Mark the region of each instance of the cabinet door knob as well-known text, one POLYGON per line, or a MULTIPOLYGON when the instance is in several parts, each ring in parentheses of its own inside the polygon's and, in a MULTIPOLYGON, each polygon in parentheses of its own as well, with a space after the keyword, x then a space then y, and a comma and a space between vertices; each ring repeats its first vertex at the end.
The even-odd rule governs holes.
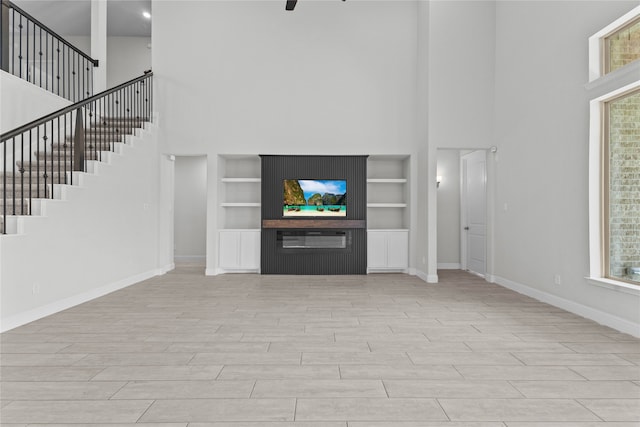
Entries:
POLYGON ((469 227, 467 226, 463 228, 465 229, 463 230, 469 230, 469 227))

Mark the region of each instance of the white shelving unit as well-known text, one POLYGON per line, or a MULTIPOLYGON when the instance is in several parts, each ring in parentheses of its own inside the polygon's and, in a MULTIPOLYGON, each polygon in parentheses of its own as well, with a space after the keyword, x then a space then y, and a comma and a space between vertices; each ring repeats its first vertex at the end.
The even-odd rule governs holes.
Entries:
POLYGON ((409 165, 410 157, 406 155, 373 155, 368 158, 367 197, 368 249, 368 272, 406 272, 408 268, 409 250, 409 226, 410 222, 409 203, 409 165))
POLYGON ((219 246, 218 271, 222 273, 229 272, 258 272, 260 267, 260 218, 261 180, 260 157, 256 155, 220 155, 218 161, 218 187, 219 225, 218 242, 219 246))

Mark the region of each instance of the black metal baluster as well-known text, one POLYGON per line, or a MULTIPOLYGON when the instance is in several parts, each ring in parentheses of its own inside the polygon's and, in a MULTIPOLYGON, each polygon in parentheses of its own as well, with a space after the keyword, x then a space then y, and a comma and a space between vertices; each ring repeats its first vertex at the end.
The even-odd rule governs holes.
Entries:
POLYGON ((60 42, 58 39, 57 43, 57 47, 56 49, 57 57, 56 61, 57 69, 56 79, 57 85, 57 95, 60 95, 60 42))
POLYGON ((77 55, 74 51, 73 53, 72 62, 72 75, 73 93, 73 97, 72 99, 75 103, 77 100, 77 92, 76 94, 77 84, 76 66, 77 58, 76 60, 77 55))
MULTIPOLYGON (((32 183, 33 176, 32 169, 32 165, 31 161, 32 157, 32 130, 29 130, 29 135, 28 139, 29 145, 29 189, 33 188, 32 183)), ((29 191, 29 206, 31 206, 32 195, 32 191, 29 191)))
MULTIPOLYGON (((11 74, 15 75, 15 56, 16 58, 15 49, 15 37, 14 35, 14 39, 11 40, 11 44, 12 54, 11 56, 12 64, 11 74)), ((14 31, 15 21, 15 9, 13 9, 12 12, 12 19, 10 28, 14 31)))
POLYGON ((103 97, 100 102, 101 102, 100 115, 100 143, 106 145, 107 143, 106 138, 106 134, 107 128, 106 130, 105 108, 105 98, 103 97))
MULTIPOLYGON (((7 196, 7 172, 8 174, 7 165, 7 142, 5 142, 3 149, 3 199, 3 209, 2 213, 3 219, 2 223, 3 227, 2 232, 6 235, 6 218, 7 196)), ((13 194, 15 199, 15 173, 14 171, 13 182, 13 194)), ((15 136, 13 139, 13 145, 14 159, 15 157, 15 136)))
POLYGON ((35 80, 36 72, 35 74, 36 54, 36 26, 35 22, 32 22, 33 28, 33 53, 32 60, 33 64, 31 68, 31 78, 32 78, 31 82, 35 85, 35 80))
MULTIPOLYGON (((43 138, 44 152, 44 189, 43 187, 44 194, 44 198, 48 198, 48 181, 49 177, 47 169, 47 164, 50 164, 49 168, 51 173, 51 181, 53 181, 53 155, 50 162, 47 156, 47 142, 48 138, 46 134, 46 122, 43 126, 44 134, 43 138)), ((39 155, 38 160, 39 162, 39 155)))
POLYGON ((67 137, 67 133, 69 132, 68 120, 67 120, 70 113, 66 113, 64 116, 64 124, 65 128, 64 133, 65 142, 64 143, 64 153, 66 158, 68 154, 71 164, 71 170, 69 171, 70 177, 71 185, 73 185, 74 176, 73 172, 75 169, 74 165, 74 161, 73 144, 71 143, 67 143, 68 138, 71 142, 71 137, 67 137), (66 150, 69 148, 69 151, 66 150))
MULTIPOLYGON (((40 69, 39 82, 39 87, 42 87, 42 58, 43 54, 42 49, 42 28, 39 28, 39 65, 40 69)), ((35 50, 35 37, 34 39, 34 52, 35 50)))
MULTIPOLYGON (((64 181, 60 183, 66 183, 67 177, 66 172, 67 159, 66 155, 63 157, 60 156, 60 144, 61 146, 60 139, 60 116, 58 116, 57 119, 57 155, 59 159, 62 158, 65 160, 63 165, 64 175, 64 181)), ((60 165, 58 169, 59 177, 59 181, 61 181, 61 174, 60 165)), ((53 148, 52 151, 53 153, 53 148)))
MULTIPOLYGON (((37 180, 37 187, 36 194, 37 198, 40 198, 40 163, 36 158, 35 164, 36 162, 36 171, 38 179, 37 180)), ((40 135, 40 127, 36 127, 36 151, 39 147, 40 135)), ((30 150, 30 164, 33 163, 33 150, 30 150)))
POLYGON ((45 76, 45 89, 49 91, 49 84, 48 86, 49 80, 49 42, 48 44, 49 38, 48 33, 45 33, 45 71, 46 69, 45 76))

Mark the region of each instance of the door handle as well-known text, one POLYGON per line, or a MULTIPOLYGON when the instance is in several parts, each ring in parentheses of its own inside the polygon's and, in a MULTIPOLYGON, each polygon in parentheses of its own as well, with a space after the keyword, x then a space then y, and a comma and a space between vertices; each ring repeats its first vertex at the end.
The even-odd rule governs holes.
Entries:
POLYGON ((463 228, 465 229, 463 230, 469 230, 469 227, 467 226, 463 228))

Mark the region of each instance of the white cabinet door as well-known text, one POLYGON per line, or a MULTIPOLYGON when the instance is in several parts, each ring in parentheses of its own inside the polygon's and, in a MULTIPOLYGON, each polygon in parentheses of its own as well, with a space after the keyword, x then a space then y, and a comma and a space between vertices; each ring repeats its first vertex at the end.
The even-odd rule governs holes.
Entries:
POLYGON ((219 266, 223 269, 235 269, 239 268, 239 249, 240 241, 238 232, 232 231, 221 231, 219 234, 219 266))
POLYGON ((367 255, 368 259, 367 265, 369 269, 385 271, 386 270, 403 270, 408 268, 408 231, 404 230, 371 230, 367 232, 368 246, 368 251, 367 255))
POLYGON ((387 268, 408 268, 408 232, 404 231, 391 231, 387 233, 387 268))
POLYGON ((369 268, 385 268, 387 263, 387 241, 386 232, 369 231, 367 238, 368 242, 367 255, 368 260, 367 264, 369 268))
POLYGON ((260 268, 260 231, 244 231, 240 232, 240 250, 239 261, 241 269, 248 269, 252 270, 260 268))
POLYGON ((243 230, 223 231, 219 232, 219 268, 223 270, 258 270, 260 267, 260 230, 243 230))

